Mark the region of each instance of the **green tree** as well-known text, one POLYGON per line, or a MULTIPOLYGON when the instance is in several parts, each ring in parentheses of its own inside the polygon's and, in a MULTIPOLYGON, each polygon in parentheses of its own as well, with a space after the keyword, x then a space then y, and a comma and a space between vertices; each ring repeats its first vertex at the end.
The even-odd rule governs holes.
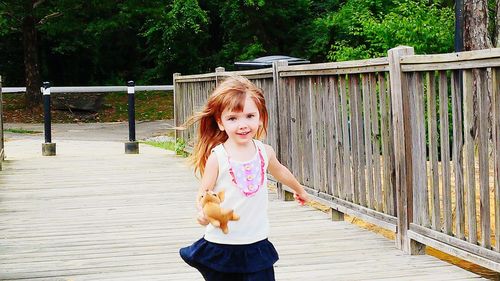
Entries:
POLYGON ((163 10, 166 4, 160 0, 86 1, 73 1, 72 9, 68 9, 60 16, 40 28, 44 41, 42 53, 46 54, 45 62, 49 71, 47 75, 49 79, 65 85, 80 84, 86 85, 91 84, 122 84, 127 80, 133 79, 140 83, 143 72, 155 62, 147 57, 148 49, 147 42, 141 34, 147 22, 158 17, 159 12, 163 10), (65 71, 57 71, 61 68, 65 71))
POLYGON ((336 32, 331 26, 329 22, 329 17, 334 11, 338 11, 344 1, 336 0, 332 0, 328 1, 312 1, 307 11, 306 20, 303 21, 296 29, 299 35, 293 53, 301 57, 307 58, 313 62, 325 62, 332 42, 335 36, 336 32))
POLYGON ((437 4, 430 4, 426 1, 422 0, 417 1, 407 0, 396 1, 373 8, 373 4, 363 0, 349 0, 339 11, 330 17, 331 28, 339 27, 340 31, 336 37, 328 56, 330 60, 338 61, 386 56, 387 50, 400 45, 409 45, 415 48, 416 53, 441 53, 453 51, 454 21, 453 9, 446 7, 442 7, 437 4))
POLYGON ((36 9, 43 1, 24 0, 20 1, 10 0, 4 0, 0 2, 0 18, 1 36, 7 36, 16 33, 20 34, 22 37, 24 71, 26 88, 26 106, 31 107, 40 103, 41 99, 40 84, 40 77, 38 53, 38 40, 37 36, 36 25, 40 19, 36 15, 36 9))
MULTIPOLYGON (((194 73, 213 71, 214 67, 223 66, 232 70, 234 61, 248 59, 266 55, 283 54, 306 58, 314 62, 335 61, 385 56, 388 49, 403 44, 414 46, 418 53, 439 53, 453 51, 453 0, 324 0, 320 1, 300 0, 281 1, 271 0, 237 0, 231 1, 197 0, 60 0, 56 1, 44 0, 0 0, 0 51, 4 59, 0 67, 0 74, 4 76, 5 85, 27 84, 32 104, 36 104, 39 97, 40 77, 57 85, 97 85, 122 84, 127 80, 132 79, 139 83, 170 83, 173 72, 194 73), (25 76, 24 82, 17 77, 25 76)), ((497 1, 489 0, 490 19, 496 19, 497 1)))
POLYGON ((206 1, 205 6, 210 16, 210 31, 217 30, 210 34, 210 40, 216 47, 214 51, 215 60, 219 65, 231 68, 234 61, 254 58, 258 56, 280 54, 302 55, 305 46, 298 47, 302 34, 304 22, 308 20, 308 10, 311 6, 311 1, 305 0, 290 0, 285 3, 281 1, 261 0, 256 1, 248 0, 239 0, 235 1, 206 1))
POLYGON ((208 41, 207 25, 209 20, 206 12, 200 8, 197 0, 174 0, 171 4, 158 11, 155 16, 146 23, 142 35, 146 40, 148 49, 147 55, 150 60, 157 62, 145 74, 145 78, 149 81, 171 81, 171 75, 173 72, 192 73, 197 73, 204 70, 204 58, 209 55, 206 52, 208 41))
MULTIPOLYGON (((138 0, 108 1, 93 1, 74 0, 42 1, 32 1, 34 25, 37 40, 25 41, 36 47, 23 50, 24 57, 39 58, 38 64, 27 64, 26 70, 35 69, 27 73, 40 73, 44 80, 52 81, 56 85, 120 84, 129 79, 140 80, 145 69, 149 68, 153 61, 148 61, 146 41, 140 34, 146 21, 154 17, 165 5, 163 0, 142 1, 138 0), (38 67, 29 67, 34 65, 38 67)), ((27 14, 28 6, 22 6, 19 1, 7 0, 0 0, 0 25, 3 29, 0 33, 0 49, 3 54, 12 53, 18 57, 19 53, 15 50, 19 42, 23 37, 22 23, 27 14)), ((12 77, 19 73, 16 61, 12 60, 0 66, 0 70, 9 74, 7 84, 22 82, 12 77)), ((31 98, 31 93, 39 94, 40 79, 31 77, 25 80, 26 85, 34 85, 34 91, 27 91, 30 97, 27 101, 36 101, 32 105, 38 102, 31 98)))

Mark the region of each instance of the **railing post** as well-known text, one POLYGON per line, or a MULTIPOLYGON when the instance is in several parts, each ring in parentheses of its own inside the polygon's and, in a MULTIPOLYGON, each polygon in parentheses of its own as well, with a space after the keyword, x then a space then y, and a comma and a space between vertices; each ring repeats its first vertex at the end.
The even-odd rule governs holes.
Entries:
MULTIPOLYGON (((277 102, 276 114, 278 127, 277 129, 278 141, 275 148, 278 159, 283 163, 288 166, 290 165, 288 157, 289 156, 284 153, 288 152, 288 147, 282 147, 281 140, 286 137, 283 130, 282 126, 287 126, 288 122, 287 117, 283 114, 280 113, 280 106, 286 106, 284 102, 283 94, 281 89, 281 85, 279 77, 279 68, 289 65, 285 60, 273 62, 272 66, 273 72, 273 85, 274 95, 276 96, 277 102)), ((285 201, 294 201, 293 193, 290 192, 283 188, 282 183, 276 181, 277 192, 278 198, 285 201)))
POLYGON ((218 67, 215 69, 216 79, 216 87, 219 83, 219 79, 220 81, 219 75, 220 73, 224 73, 225 72, 225 68, 223 67, 218 67))
POLYGON ((51 109, 50 82, 43 82, 43 98, 44 120, 44 131, 45 141, 42 145, 42 156, 56 156, 56 144, 51 142, 51 109))
POLYGON ((135 121, 135 85, 134 81, 127 81, 128 107, 128 111, 129 133, 129 141, 125 143, 125 154, 139 154, 139 146, 136 140, 135 121))
POLYGON ((414 54, 414 48, 405 46, 400 46, 389 50, 388 54, 390 71, 390 81, 393 116, 393 123, 395 154, 396 188, 397 218, 397 231, 396 244, 397 248, 409 254, 419 254, 423 252, 424 248, 421 244, 411 240, 408 236, 409 225, 413 220, 413 201, 412 156, 412 134, 410 120, 410 93, 407 86, 407 82, 405 77, 401 70, 400 57, 414 54))
MULTIPOLYGON (((177 104, 178 97, 176 96, 179 94, 179 90, 177 89, 177 85, 176 78, 182 75, 180 74, 182 73, 174 73, 173 76, 173 88, 174 108, 174 125, 176 128, 182 125, 183 124, 180 124, 179 116, 177 116, 179 112, 178 106, 182 106, 177 104)), ((178 130, 174 130, 174 138, 177 143, 178 137, 178 130)))

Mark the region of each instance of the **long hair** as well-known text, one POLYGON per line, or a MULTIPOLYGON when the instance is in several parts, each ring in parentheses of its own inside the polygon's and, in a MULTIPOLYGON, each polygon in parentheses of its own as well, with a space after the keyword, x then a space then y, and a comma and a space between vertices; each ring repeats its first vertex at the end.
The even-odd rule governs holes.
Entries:
POLYGON ((196 138, 197 139, 192 153, 189 159, 194 168, 196 174, 199 170, 201 177, 205 170, 205 166, 212 149, 219 144, 225 142, 228 137, 225 131, 220 130, 217 122, 221 122, 221 115, 225 109, 236 112, 242 112, 248 95, 255 103, 259 111, 261 125, 257 131, 256 138, 260 139, 264 138, 267 132, 268 122, 268 114, 263 93, 264 92, 247 79, 240 76, 230 76, 217 86, 209 97, 202 111, 197 113, 188 119, 184 127, 190 126, 199 121, 199 127, 196 138))

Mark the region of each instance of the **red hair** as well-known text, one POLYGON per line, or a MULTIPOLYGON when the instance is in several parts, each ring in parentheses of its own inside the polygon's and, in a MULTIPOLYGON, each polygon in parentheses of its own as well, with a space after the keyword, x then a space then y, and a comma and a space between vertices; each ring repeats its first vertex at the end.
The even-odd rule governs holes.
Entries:
POLYGON ((199 121, 199 128, 197 134, 197 140, 190 158, 190 162, 194 166, 195 174, 198 170, 202 176, 203 175, 206 163, 212 149, 219 144, 225 142, 228 138, 227 134, 219 129, 217 122, 221 120, 221 115, 225 109, 236 112, 242 112, 248 95, 255 103, 259 111, 260 119, 262 125, 258 130, 256 134, 256 138, 260 139, 266 136, 268 124, 268 114, 263 93, 261 89, 256 86, 246 78, 239 76, 230 76, 217 86, 209 97, 202 111, 197 113, 188 119, 186 123, 189 126, 199 121))

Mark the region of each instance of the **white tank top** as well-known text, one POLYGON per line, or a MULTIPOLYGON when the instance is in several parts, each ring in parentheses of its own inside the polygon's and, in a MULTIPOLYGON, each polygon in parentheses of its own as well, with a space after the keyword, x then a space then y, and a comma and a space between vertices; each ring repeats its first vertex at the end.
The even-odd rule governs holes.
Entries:
POLYGON ((243 163, 231 160, 222 144, 215 147, 212 151, 217 157, 219 166, 218 173, 218 177, 214 188, 214 192, 225 191, 225 198, 220 207, 226 209, 233 209, 241 218, 237 221, 231 221, 228 223, 229 233, 224 235, 220 228, 216 228, 209 224, 206 227, 204 238, 208 241, 221 244, 250 244, 267 238, 269 233, 268 210, 268 198, 267 177, 268 157, 263 143, 257 140, 253 140, 256 147, 256 153, 252 160, 243 163), (260 163, 263 162, 263 166, 259 167, 262 172, 263 179, 258 178, 258 190, 253 186, 249 189, 243 190, 235 184, 234 180, 245 176, 238 173, 240 169, 243 171, 247 163, 260 163), (257 162, 256 158, 262 160, 257 162))

